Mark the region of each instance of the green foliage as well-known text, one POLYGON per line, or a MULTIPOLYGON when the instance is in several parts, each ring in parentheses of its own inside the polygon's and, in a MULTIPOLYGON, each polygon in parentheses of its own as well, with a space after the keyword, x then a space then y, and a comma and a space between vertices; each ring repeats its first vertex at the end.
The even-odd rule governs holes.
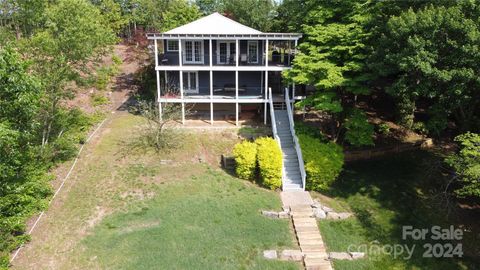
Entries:
POLYGON ((96 107, 97 106, 99 106, 104 105, 109 103, 109 99, 103 95, 101 94, 95 94, 91 96, 92 100, 92 105, 96 107))
POLYGON ((374 145, 373 137, 374 133, 374 126, 368 122, 368 119, 365 113, 359 109, 353 109, 349 117, 346 119, 345 126, 346 131, 345 136, 345 140, 353 146, 374 145))
POLYGON ((376 126, 377 127, 377 131, 381 134, 383 135, 387 135, 388 136, 391 132, 389 125, 385 123, 381 123, 376 126))
POLYGON ((105 20, 106 24, 113 32, 118 34, 126 25, 128 22, 128 17, 123 15, 121 6, 119 2, 115 0, 91 0, 91 2, 97 6, 105 20))
POLYGON ((412 130, 418 133, 423 134, 427 134, 428 132, 428 130, 424 122, 418 121, 420 122, 414 122, 411 127, 412 130))
POLYGON ((262 183, 267 187, 271 189, 276 189, 281 187, 282 183, 282 163, 283 155, 279 145, 273 138, 265 137, 260 137, 255 140, 257 147, 257 158, 260 176, 262 183))
POLYGON ((243 179, 250 180, 254 180, 256 175, 257 155, 257 144, 252 142, 247 141, 243 141, 236 144, 233 150, 233 154, 235 158, 236 166, 236 173, 238 177, 243 179))
POLYGON ((317 110, 324 112, 335 113, 339 113, 343 111, 343 108, 341 104, 340 100, 338 100, 336 92, 327 91, 329 92, 317 91, 314 95, 310 95, 295 104, 296 108, 301 108, 305 106, 307 107, 311 107, 317 110))
POLYGON ((307 135, 311 137, 316 138, 323 142, 327 142, 328 141, 326 137, 321 131, 320 129, 306 124, 302 122, 295 122, 294 129, 295 127, 295 133, 298 134, 302 134, 307 135))
POLYGON ((307 174, 306 187, 311 190, 322 191, 327 190, 339 175, 342 170, 344 162, 344 157, 342 149, 340 146, 334 143, 322 143, 319 139, 314 137, 307 133, 297 133, 302 152, 302 154, 305 164, 305 170, 307 174))
POLYGON ((147 29, 153 29, 160 32, 163 32, 182 25, 199 18, 200 14, 198 7, 185 0, 164 0, 160 1, 154 0, 137 0, 135 4, 136 8, 132 9, 131 13, 132 19, 135 23, 142 25, 147 29))
POLYGON ((241 23, 259 30, 265 32, 271 31, 273 24, 273 19, 276 14, 275 9, 275 4, 273 0, 244 0, 240 1, 232 0, 223 0, 223 9, 222 11, 228 14, 231 14, 233 18, 241 23))
POLYGON ((462 198, 469 197, 473 197, 480 200, 480 135, 469 132, 458 136, 454 140, 459 144, 460 148, 459 153, 453 154, 446 158, 446 163, 454 169, 456 181, 461 185, 455 192, 457 196, 462 198))
POLYGON ((478 71, 480 67, 480 48, 478 44, 480 40, 480 25, 478 20, 479 10, 477 5, 472 2, 461 2, 452 2, 453 6, 443 5, 435 6, 430 4, 424 8, 417 10, 411 8, 397 16, 391 17, 378 43, 373 65, 380 74, 394 79, 388 93, 397 98, 402 118, 408 117, 405 122, 409 127, 413 122, 413 113, 415 109, 415 101, 421 98, 429 100, 431 105, 427 111, 431 116, 431 120, 426 126, 430 131, 437 134, 446 127, 448 117, 453 116, 462 130, 467 130, 479 125, 475 116, 479 111, 480 94, 477 90, 480 86, 478 71))
POLYGON ((300 52, 296 55, 292 69, 285 73, 287 78, 297 83, 313 85, 322 90, 331 90, 339 87, 356 94, 368 94, 369 90, 364 84, 369 78, 365 72, 366 46, 365 41, 369 35, 363 28, 362 24, 369 16, 359 1, 308 1, 306 5, 311 6, 312 10, 304 10, 306 17, 301 19, 309 22, 302 27, 306 36, 305 41, 299 46, 300 52))
POLYGON ((38 127, 39 99, 41 95, 38 80, 28 73, 26 64, 22 62, 20 56, 10 48, 0 49, 0 99, 0 225, 0 268, 8 266, 9 252, 25 241, 26 237, 19 236, 25 229, 25 222, 31 214, 45 206, 45 199, 50 193, 49 178, 43 165, 37 161, 35 144, 36 132, 38 127))

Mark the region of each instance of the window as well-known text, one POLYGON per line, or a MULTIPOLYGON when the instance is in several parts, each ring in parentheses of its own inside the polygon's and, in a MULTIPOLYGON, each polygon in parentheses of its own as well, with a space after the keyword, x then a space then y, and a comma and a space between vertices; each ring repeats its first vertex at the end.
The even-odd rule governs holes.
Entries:
POLYGON ((258 63, 258 41, 248 41, 248 62, 251 63, 258 63))
POLYGON ((178 41, 176 40, 167 40, 167 51, 171 52, 175 52, 179 50, 178 45, 178 41))
POLYGON ((198 72, 183 72, 183 83, 184 93, 199 93, 198 82, 198 72))
POLYGON ((193 40, 195 41, 189 40, 191 41, 187 40, 184 43, 184 49, 183 56, 185 63, 202 63, 204 62, 203 55, 203 41, 199 40, 193 40))

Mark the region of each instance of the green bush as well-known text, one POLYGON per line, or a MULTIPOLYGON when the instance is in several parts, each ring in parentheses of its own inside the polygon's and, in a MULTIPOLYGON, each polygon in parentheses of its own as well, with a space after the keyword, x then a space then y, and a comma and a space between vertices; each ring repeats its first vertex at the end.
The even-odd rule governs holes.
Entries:
POLYGON ((323 143, 318 139, 306 134, 297 134, 302 151, 302 155, 305 163, 305 168, 307 176, 306 183, 306 188, 310 190, 320 191, 327 190, 338 176, 342 170, 344 162, 344 155, 342 149, 342 147, 334 143, 323 143))
POLYGON ((326 136, 322 133, 320 129, 306 124, 302 122, 295 122, 295 126, 294 126, 296 134, 305 134, 318 139, 324 142, 327 142, 328 140, 326 136))
POLYGON ((91 96, 92 100, 91 101, 93 106, 97 107, 98 106, 104 105, 109 103, 109 99, 103 95, 101 94, 95 94, 91 96))
POLYGON ((445 161, 454 171, 454 178, 458 184, 458 186, 454 192, 459 198, 466 198, 470 197, 476 199, 480 199, 480 134, 467 132, 467 133, 457 136, 455 139, 459 146, 459 150, 458 152, 447 157, 445 161))
POLYGON ((244 141, 235 145, 233 150, 233 154, 235 158, 236 166, 236 173, 239 178, 250 180, 254 180, 255 178, 256 166, 257 146, 254 142, 244 141))
POLYGON ((346 132, 345 135, 345 140, 353 146, 374 145, 373 137, 374 133, 374 126, 368 122, 368 119, 366 115, 362 110, 358 109, 354 109, 346 120, 345 125, 346 132))
POLYGON ((267 137, 260 137, 255 140, 257 147, 257 160, 259 168, 260 177, 263 184, 271 189, 281 188, 282 183, 282 165, 283 159, 282 152, 279 145, 274 139, 267 137))
POLYGON ((391 131, 389 125, 385 123, 381 123, 377 125, 377 130, 380 134, 388 136, 389 134, 390 136, 391 131))

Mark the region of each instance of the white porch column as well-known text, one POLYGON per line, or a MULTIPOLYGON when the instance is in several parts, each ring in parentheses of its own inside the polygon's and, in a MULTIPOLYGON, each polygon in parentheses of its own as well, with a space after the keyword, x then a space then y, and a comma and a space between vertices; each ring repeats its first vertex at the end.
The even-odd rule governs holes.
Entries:
POLYGON ((269 41, 267 38, 265 41, 265 66, 268 67, 268 47, 269 41))
MULTIPOLYGON (((268 93, 268 86, 269 88, 268 81, 268 71, 266 68, 265 73, 265 92, 268 93)), ((271 99, 272 97, 273 96, 268 96, 267 94, 267 97, 271 99)))
POLYGON ((239 117, 239 103, 238 105, 239 97, 239 86, 238 88, 239 83, 238 76, 239 76, 238 71, 237 69, 235 72, 235 90, 236 108, 236 124, 238 127, 239 123, 238 121, 239 117))
POLYGON ((236 53, 235 57, 236 57, 235 59, 236 67, 240 66, 239 65, 239 49, 240 51, 239 41, 240 40, 236 39, 236 53))
POLYGON ((212 39, 209 39, 209 65, 211 68, 213 64, 212 61, 213 57, 212 54, 212 39))
POLYGON ((211 70, 209 71, 210 75, 210 101, 211 99, 210 106, 210 121, 213 126, 213 71, 211 70))
POLYGON ((179 65, 180 67, 183 65, 182 61, 183 63, 182 58, 182 44, 181 39, 178 39, 178 49, 179 47, 178 53, 179 65))
POLYGON ((236 107, 236 126, 239 126, 239 106, 238 101, 235 103, 236 107))
MULTIPOLYGON (((292 106, 295 99, 295 84, 293 81, 292 86, 292 106)), ((297 43, 298 45, 298 41, 297 38, 294 42, 294 49, 296 52, 297 43)), ((293 105, 292 108, 293 110, 293 105)))
POLYGON ((160 80, 160 77, 158 69, 156 72, 157 82, 157 98, 158 106, 159 116, 159 120, 162 121, 162 110, 160 98, 161 98, 160 80))
POLYGON ((183 81, 183 71, 180 70, 179 72, 179 76, 180 92, 181 103, 182 111, 182 124, 186 123, 185 122, 185 106, 184 101, 183 88, 184 90, 183 81))
POLYGON ((267 91, 265 91, 264 96, 265 101, 264 102, 264 125, 268 124, 267 123, 267 99, 268 101, 267 91))
POLYGON ((154 39, 154 53, 155 63, 155 67, 159 66, 158 65, 158 50, 157 43, 157 39, 154 39))

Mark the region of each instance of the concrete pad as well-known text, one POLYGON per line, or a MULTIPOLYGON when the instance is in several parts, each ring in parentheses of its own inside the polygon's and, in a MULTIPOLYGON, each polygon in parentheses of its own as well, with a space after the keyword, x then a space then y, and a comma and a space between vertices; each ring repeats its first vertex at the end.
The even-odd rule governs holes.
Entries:
POLYGON ((308 191, 284 191, 280 194, 283 205, 284 206, 295 206, 306 205, 310 206, 314 203, 308 191))

